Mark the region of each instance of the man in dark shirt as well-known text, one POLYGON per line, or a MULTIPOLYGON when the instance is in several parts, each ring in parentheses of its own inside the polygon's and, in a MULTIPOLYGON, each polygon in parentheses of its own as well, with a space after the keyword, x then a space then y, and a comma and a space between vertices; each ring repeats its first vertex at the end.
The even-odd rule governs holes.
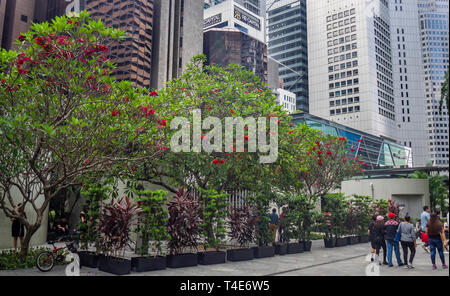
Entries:
POLYGON ((276 237, 279 221, 279 217, 277 213, 275 212, 278 210, 274 209, 273 208, 272 213, 270 216, 270 221, 269 228, 270 230, 273 234, 273 240, 271 241, 275 242, 276 241, 276 237))

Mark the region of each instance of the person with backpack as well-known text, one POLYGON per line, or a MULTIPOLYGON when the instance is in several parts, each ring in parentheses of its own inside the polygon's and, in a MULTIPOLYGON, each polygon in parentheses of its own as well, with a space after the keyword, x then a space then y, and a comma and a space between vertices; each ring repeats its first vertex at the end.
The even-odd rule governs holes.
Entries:
POLYGON ((388 215, 389 220, 385 223, 384 228, 385 226, 385 237, 387 245, 388 255, 387 253, 388 266, 391 267, 393 266, 392 259, 392 254, 393 250, 394 250, 396 257, 398 265, 398 266, 402 266, 404 265, 401 259, 399 242, 395 240, 395 236, 396 236, 399 224, 395 219, 396 215, 392 212, 391 211, 388 215))
POLYGON ((411 219, 409 215, 407 215, 404 222, 400 223, 398 230, 400 234, 400 240, 403 251, 403 255, 405 267, 409 269, 414 269, 413 262, 415 256, 417 244, 416 241, 417 236, 416 235, 415 226, 410 223, 411 219), (408 248, 411 253, 408 262, 408 248))
POLYGON ((435 270, 437 269, 435 260, 436 254, 436 248, 438 252, 442 263, 442 269, 446 269, 449 267, 445 263, 445 258, 443 250, 444 243, 448 248, 448 243, 445 237, 442 224, 437 214, 433 213, 430 217, 426 230, 427 235, 429 236, 430 252, 431 253, 432 269, 435 270))

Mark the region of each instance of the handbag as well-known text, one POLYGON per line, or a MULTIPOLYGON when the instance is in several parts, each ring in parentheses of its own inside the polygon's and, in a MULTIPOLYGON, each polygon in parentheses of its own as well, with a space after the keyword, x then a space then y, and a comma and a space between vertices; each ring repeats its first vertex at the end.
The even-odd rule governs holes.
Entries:
POLYGON ((396 234, 394 238, 394 242, 398 242, 396 243, 400 242, 401 238, 401 233, 400 231, 402 223, 401 222, 397 230, 396 234))

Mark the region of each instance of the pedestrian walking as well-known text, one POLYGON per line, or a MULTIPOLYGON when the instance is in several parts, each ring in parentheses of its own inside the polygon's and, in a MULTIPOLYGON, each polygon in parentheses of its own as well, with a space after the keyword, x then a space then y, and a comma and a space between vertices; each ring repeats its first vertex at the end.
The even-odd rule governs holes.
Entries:
POLYGON ((449 268, 445 263, 445 258, 443 250, 443 245, 448 246, 448 242, 445 237, 444 231, 443 230, 443 226, 437 214, 433 213, 430 217, 427 228, 426 227, 426 232, 429 237, 430 251, 431 255, 432 267, 433 271, 437 269, 436 262, 436 250, 438 251, 442 265, 443 270, 449 268))
POLYGON ((401 259, 400 249, 399 242, 394 240, 398 230, 399 224, 395 219, 396 216, 395 213, 390 212, 388 215, 389 220, 385 223, 384 228, 385 226, 385 238, 387 246, 387 259, 389 267, 393 266, 392 257, 392 253, 394 250, 397 260, 398 266, 402 266, 404 265, 401 259))
POLYGON ((416 249, 417 245, 416 240, 417 239, 416 235, 415 226, 410 223, 411 219, 409 215, 407 215, 404 220, 406 220, 400 224, 398 230, 401 236, 400 240, 403 252, 403 256, 405 267, 410 269, 414 269, 413 262, 416 253, 416 249), (408 248, 411 253, 408 261, 408 248))
POLYGON ((376 221, 371 232, 372 242, 372 246, 375 250, 375 254, 376 254, 374 261, 375 261, 381 265, 383 264, 387 265, 386 258, 386 247, 384 235, 384 217, 382 216, 377 216, 376 221), (381 247, 382 249, 383 247, 383 263, 379 260, 380 252, 381 247))
POLYGON ((420 236, 422 240, 424 243, 422 246, 426 252, 430 253, 428 237, 424 235, 422 235, 426 233, 426 229, 428 222, 430 218, 430 210, 429 206, 426 205, 423 207, 423 211, 421 215, 421 234, 420 236))
POLYGON ((277 210, 274 208, 271 213, 270 216, 269 228, 272 233, 272 242, 275 242, 279 223, 279 217, 277 213, 276 214, 277 210))

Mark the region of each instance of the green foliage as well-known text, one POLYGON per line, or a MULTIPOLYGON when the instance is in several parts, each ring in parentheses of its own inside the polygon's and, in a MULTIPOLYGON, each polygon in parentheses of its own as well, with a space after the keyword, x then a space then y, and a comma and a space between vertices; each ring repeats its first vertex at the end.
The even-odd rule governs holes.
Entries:
POLYGON ((445 72, 445 79, 442 86, 441 91, 440 110, 441 113, 442 111, 444 104, 446 104, 447 108, 450 108, 449 95, 449 72, 450 70, 447 70, 446 74, 445 72))
POLYGON ((202 209, 201 217, 202 219, 201 228, 203 237, 205 241, 204 245, 206 250, 207 247, 218 249, 223 244, 226 237, 226 232, 225 221, 227 217, 228 203, 228 195, 225 193, 218 193, 214 190, 204 190, 200 188, 200 201, 202 209))
POLYGON ((100 210, 103 203, 108 197, 111 191, 111 187, 107 184, 97 183, 91 183, 89 184, 85 184, 82 193, 83 198, 84 196, 85 204, 84 221, 80 221, 79 230, 80 248, 87 250, 90 244, 95 244, 98 252, 100 234, 99 222, 100 210))
POLYGON ((284 209, 288 212, 283 223, 284 228, 286 233, 286 240, 293 239, 302 242, 307 242, 311 240, 311 233, 314 228, 314 225, 319 213, 315 209, 315 200, 311 201, 306 195, 300 195, 296 196, 290 196, 287 200, 287 205, 284 209))
MULTIPOLYGON (((37 248, 33 248, 29 250, 27 256, 23 257, 18 253, 12 250, 0 250, 0 270, 13 270, 33 268, 36 266, 36 258, 39 253, 46 251, 53 251, 49 248, 44 248, 41 247, 37 248)), ((57 264, 66 264, 63 262, 54 262, 57 264)))
POLYGON ((255 226, 255 237, 259 246, 266 246, 273 242, 273 237, 271 232, 269 228, 270 216, 269 217, 270 209, 270 203, 272 200, 272 196, 270 192, 266 191, 257 191, 257 193, 248 197, 247 196, 247 201, 252 209, 252 211, 255 215, 257 220, 255 226))
POLYGON ((444 213, 448 212, 449 205, 448 200, 449 196, 448 194, 449 190, 448 185, 448 176, 440 175, 429 176, 426 172, 421 171, 417 171, 409 175, 410 178, 417 179, 428 179, 429 183, 430 201, 430 206, 431 210, 436 211, 434 210, 440 209, 444 213))
POLYGON ((367 227, 371 220, 371 211, 370 206, 373 202, 373 198, 369 196, 353 195, 353 197, 351 200, 351 206, 353 210, 351 213, 355 217, 356 221, 356 228, 351 231, 353 234, 364 235, 367 233, 367 227))
POLYGON ((137 198, 136 198, 138 205, 141 210, 141 213, 139 217, 139 222, 136 231, 141 234, 143 243, 140 249, 141 255, 148 255, 148 251, 150 247, 156 258, 162 251, 162 242, 169 238, 166 230, 166 226, 168 218, 168 214, 166 205, 167 203, 167 192, 162 190, 154 191, 150 191, 136 190, 137 198))
POLYGON ((346 222, 348 214, 348 204, 344 195, 340 193, 330 193, 324 196, 324 204, 322 208, 323 214, 320 219, 320 223, 322 232, 324 232, 327 239, 335 238, 339 238, 345 235, 347 231, 346 226, 346 222))
POLYGON ((386 218, 389 211, 389 203, 388 201, 383 199, 378 199, 380 200, 375 200, 371 203, 370 208, 370 215, 371 217, 380 215, 386 218))

